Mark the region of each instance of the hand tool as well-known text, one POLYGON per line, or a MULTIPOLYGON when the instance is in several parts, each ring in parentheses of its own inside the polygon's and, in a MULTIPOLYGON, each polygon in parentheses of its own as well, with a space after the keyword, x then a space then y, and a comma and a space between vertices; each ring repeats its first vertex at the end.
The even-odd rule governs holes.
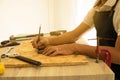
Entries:
MULTIPOLYGON (((29 38, 32 37, 39 35, 37 34, 31 34, 29 35, 21 36, 17 36, 11 35, 9 38, 9 40, 5 40, 1 42, 1 45, 4 45, 12 41, 19 41, 31 39, 29 38)), ((43 36, 43 33, 41 33, 40 36, 43 36)))
MULTIPOLYGON (((41 35, 41 26, 40 24, 39 30, 37 43, 39 44, 40 40, 40 35, 41 37, 40 33, 41 35)), ((42 53, 44 50, 45 49, 38 49, 38 53, 42 53)))
MULTIPOLYGON (((0 56, 0 74, 3 74, 5 71, 5 66, 1 59, 5 57, 4 56, 2 53, 0 56)), ((10 52, 13 48, 8 48, 5 52, 4 55, 6 52, 10 52)))
POLYGON ((37 43, 39 43, 40 39, 41 27, 41 26, 40 24, 38 36, 38 40, 37 43))
POLYGON ((99 61, 99 55, 101 54, 105 54, 105 60, 104 60, 106 64, 110 67, 111 67, 111 53, 107 50, 103 49, 99 49, 99 37, 97 37, 97 41, 96 54, 97 55, 96 58, 96 63, 100 62, 99 61))
MULTIPOLYGON (((96 54, 96 63, 100 62, 99 61, 99 55, 101 54, 105 54, 105 60, 104 60, 106 64, 110 67, 111 67, 111 53, 107 50, 103 49, 99 49, 99 40, 104 38, 101 38, 97 37, 97 44, 95 52, 96 54)), ((92 39, 88 39, 91 40, 96 40, 96 38, 92 39)), ((106 38, 104 39, 108 39, 110 38, 106 38)))
POLYGON ((0 56, 3 58, 7 57, 11 58, 15 58, 23 61, 37 66, 41 65, 41 62, 35 60, 22 56, 18 55, 20 54, 14 53, 8 53, 14 48, 10 47, 9 47, 7 51, 5 51, 5 53, 0 56))
POLYGON ((19 43, 14 40, 10 41, 4 41, 0 46, 0 48, 11 46, 21 45, 19 44, 21 43, 19 43))
POLYGON ((0 62, 0 74, 3 74, 5 71, 5 67, 3 62, 0 62))
POLYGON ((56 31, 51 31, 50 34, 52 36, 57 36, 65 33, 66 32, 68 31, 64 30, 58 30, 56 31))
POLYGON ((5 71, 5 66, 3 62, 2 63, 2 59, 0 55, 0 75, 4 73, 5 71))
POLYGON ((25 38, 34 37, 38 35, 43 36, 43 33, 39 34, 33 34, 21 36, 16 36, 12 35, 10 36, 10 40, 13 40, 25 38))
POLYGON ((100 38, 98 36, 97 38, 87 39, 90 40, 96 40, 97 42, 95 53, 96 53, 96 63, 100 62, 99 61, 99 52, 100 54, 99 45, 99 40, 100 38))
POLYGON ((97 36, 97 42, 96 53, 96 63, 100 62, 99 61, 99 52, 100 54, 99 49, 99 38, 97 36))
POLYGON ((111 67, 111 54, 108 50, 102 49, 100 51, 99 49, 99 54, 105 54, 105 60, 104 60, 106 64, 110 67, 111 67))

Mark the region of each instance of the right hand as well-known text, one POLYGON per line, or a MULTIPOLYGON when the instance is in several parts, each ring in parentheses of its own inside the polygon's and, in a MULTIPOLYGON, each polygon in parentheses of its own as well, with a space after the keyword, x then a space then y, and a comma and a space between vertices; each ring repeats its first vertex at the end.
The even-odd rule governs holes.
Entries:
POLYGON ((32 46, 37 49, 42 49, 47 48, 45 47, 49 45, 49 43, 48 38, 44 37, 40 37, 40 41, 38 43, 38 36, 34 38, 33 37, 32 46))

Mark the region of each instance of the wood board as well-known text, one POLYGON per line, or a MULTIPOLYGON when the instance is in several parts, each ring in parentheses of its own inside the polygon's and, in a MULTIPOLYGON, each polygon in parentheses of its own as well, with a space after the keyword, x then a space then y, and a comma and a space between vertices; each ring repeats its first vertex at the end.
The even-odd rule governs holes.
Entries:
MULTIPOLYGON (((25 41, 21 43, 22 44, 17 47, 13 47, 15 48, 10 52, 12 53, 16 52, 20 54, 22 56, 33 59, 34 60, 40 61, 42 64, 39 66, 57 66, 72 65, 76 65, 87 64, 88 62, 87 57, 82 55, 61 55, 52 57, 43 55, 42 54, 38 54, 35 48, 33 48, 31 42, 29 41, 25 41)), ((10 58, 5 61, 5 66, 8 67, 29 67, 34 66, 30 64, 16 59, 14 58, 10 58)))

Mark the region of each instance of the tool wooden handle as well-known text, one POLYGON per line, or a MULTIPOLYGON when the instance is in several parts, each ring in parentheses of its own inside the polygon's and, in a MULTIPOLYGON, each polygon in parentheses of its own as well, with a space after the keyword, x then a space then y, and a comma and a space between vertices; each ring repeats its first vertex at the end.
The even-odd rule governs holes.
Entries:
POLYGON ((26 62, 37 66, 41 65, 41 62, 33 60, 32 59, 21 56, 16 56, 15 58, 26 62))
POLYGON ((98 56, 97 57, 98 59, 100 54, 105 54, 105 60, 104 60, 106 64, 110 67, 111 67, 111 54, 108 50, 102 49, 100 49, 96 51, 96 52, 98 56))
POLYGON ((110 68, 111 66, 111 53, 107 50, 104 49, 100 51, 102 52, 100 53, 104 53, 106 55, 105 62, 110 68))

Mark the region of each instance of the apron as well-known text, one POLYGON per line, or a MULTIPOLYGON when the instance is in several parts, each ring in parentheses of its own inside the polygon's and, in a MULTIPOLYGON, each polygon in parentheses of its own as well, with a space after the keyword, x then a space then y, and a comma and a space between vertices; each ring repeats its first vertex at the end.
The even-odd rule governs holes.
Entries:
MULTIPOLYGON (((117 38, 117 34, 114 29, 113 20, 113 18, 114 12, 111 11, 107 11, 103 12, 96 12, 93 18, 94 18, 94 22, 97 33, 97 37, 99 37, 99 45, 102 46, 110 46, 115 47, 115 43, 117 38), (112 12, 112 14, 110 13, 112 12)), ((120 65, 116 64, 113 64, 112 62, 111 67, 112 71, 116 74, 115 75, 116 80, 120 80, 120 65)), ((116 3, 114 6, 115 8, 116 3)), ((114 11, 114 8, 113 9, 114 11)))

